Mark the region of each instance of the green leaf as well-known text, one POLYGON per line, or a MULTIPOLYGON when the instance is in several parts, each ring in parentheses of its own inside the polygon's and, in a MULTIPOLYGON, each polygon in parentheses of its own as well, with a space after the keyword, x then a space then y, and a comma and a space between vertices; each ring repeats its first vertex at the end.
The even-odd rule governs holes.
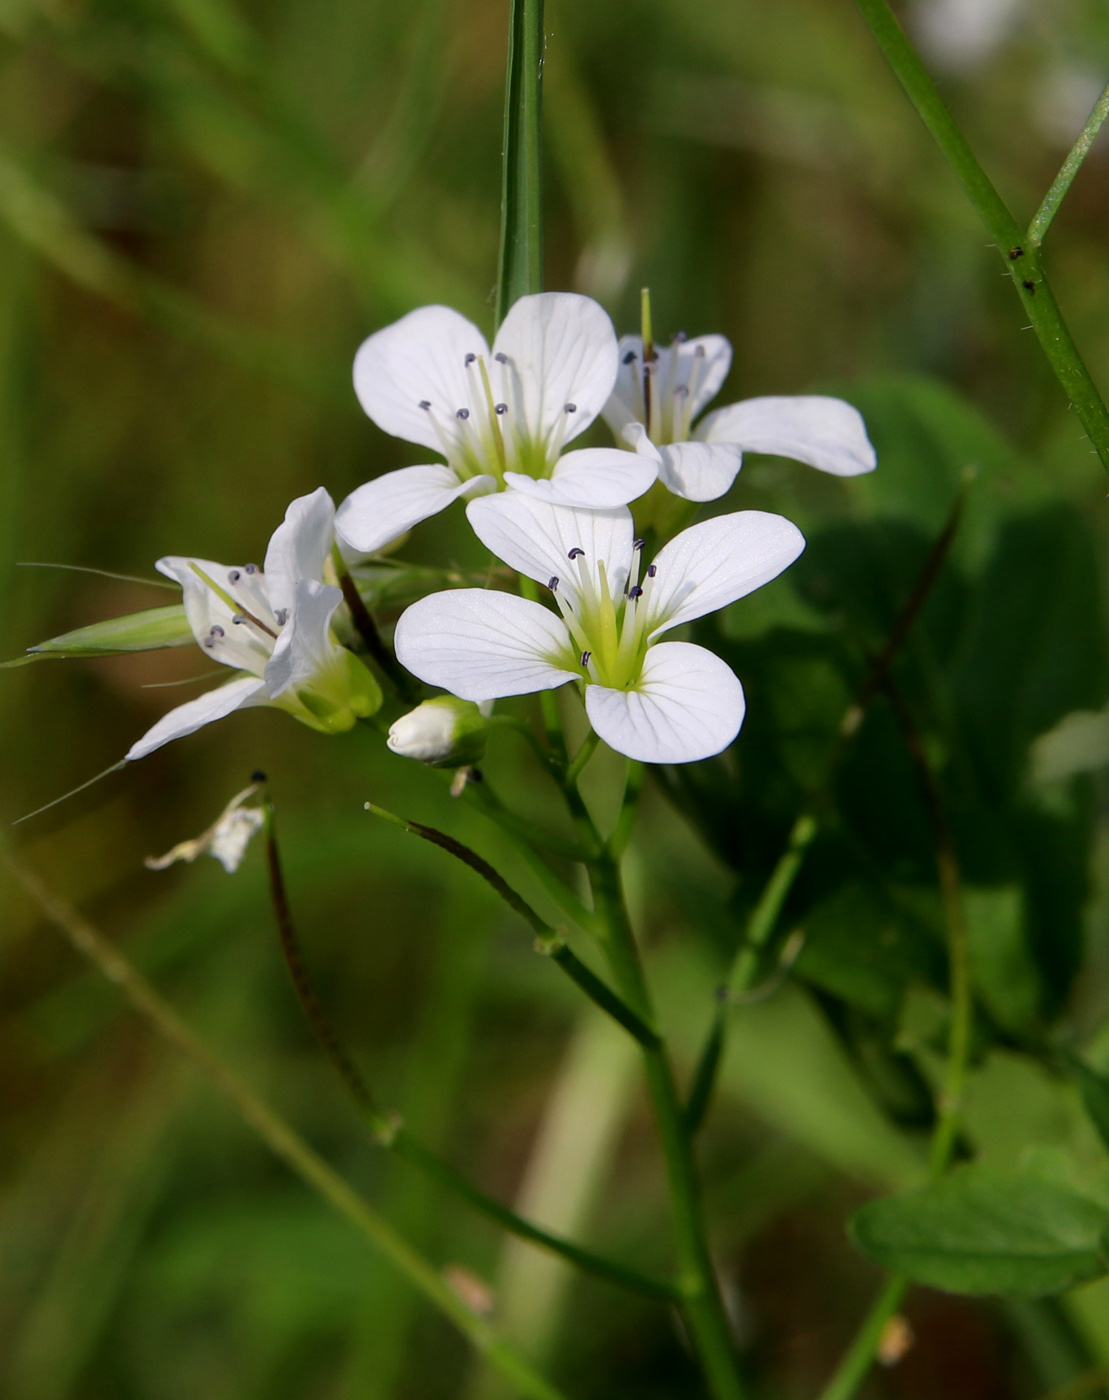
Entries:
POLYGON ((543 268, 541 127, 541 83, 543 48, 543 0, 512 0, 507 63, 503 158, 501 247, 496 310, 498 326, 519 296, 541 292, 543 268))
POLYGON ((74 657, 107 655, 182 646, 194 644, 194 637, 182 604, 143 610, 143 611, 111 619, 63 634, 28 649, 32 657, 74 657))
POLYGON ((1003 1029, 1013 1032, 1029 1031, 1036 1021, 1040 999, 1039 978, 1027 945, 1025 930, 1023 893, 1017 885, 996 889, 965 889, 963 898, 967 924, 968 950, 975 989, 989 1013, 1003 1029))
POLYGON ((980 1295, 991 1294, 1030 1298, 1062 1292, 1080 1282, 1106 1274, 1102 1235, 1109 1221, 1109 1213, 1101 1205, 1062 1186, 1030 1176, 1006 1176, 976 1165, 958 1170, 945 1180, 902 1195, 873 1202, 858 1210, 851 1224, 851 1238, 860 1251, 888 1270, 908 1276, 911 1280, 952 1293, 980 1295))
POLYGON ((1105 1146, 1109 1149, 1109 1082, 1076 1057, 1072 1062, 1078 1081, 1084 1108, 1105 1146))

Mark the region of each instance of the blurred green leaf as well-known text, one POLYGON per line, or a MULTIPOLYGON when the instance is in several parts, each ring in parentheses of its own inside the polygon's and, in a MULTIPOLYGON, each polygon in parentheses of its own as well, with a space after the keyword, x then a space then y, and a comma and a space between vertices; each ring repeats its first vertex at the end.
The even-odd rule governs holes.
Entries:
POLYGON ((965 888, 963 894, 969 956, 974 989, 990 1014, 1003 1029, 1016 1033, 1031 1031, 1036 1021, 1040 998, 1039 978, 1029 953, 1025 936, 1023 894, 1018 886, 1009 886, 997 889, 965 888))
POLYGON ((1109 1212, 1095 1202, 1055 1184, 1030 1177, 1005 1176, 975 1165, 957 1170, 950 1178, 899 1196, 876 1201, 861 1208, 851 1222, 851 1240, 864 1254, 890 1271, 905 1274, 914 1281, 953 1293, 990 1294, 1030 1298, 1061 1292, 1075 1284, 1107 1273, 1103 1233, 1109 1221, 1109 1212))
POLYGON ((1090 1120, 1096 1129, 1104 1145, 1109 1149, 1109 1082, 1077 1057, 1072 1062, 1078 1081, 1083 1105, 1090 1120))

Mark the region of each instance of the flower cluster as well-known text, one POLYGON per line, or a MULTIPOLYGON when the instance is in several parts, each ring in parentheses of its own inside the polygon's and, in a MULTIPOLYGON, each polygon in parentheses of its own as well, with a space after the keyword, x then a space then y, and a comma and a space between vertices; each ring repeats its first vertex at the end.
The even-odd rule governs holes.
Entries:
MULTIPOLYGON (((537 586, 514 592, 462 587, 426 594, 406 609, 395 630, 395 657, 416 678, 446 692, 392 723, 388 745, 396 752, 446 767, 469 762, 482 750, 487 712, 495 699, 575 684, 594 732, 618 752, 637 760, 678 764, 718 753, 735 739, 745 712, 741 683, 721 659, 701 646, 665 638, 672 629, 732 603, 781 573, 805 547, 800 531, 782 516, 753 510, 715 516, 666 538, 657 510, 641 509, 660 547, 650 560, 636 531, 635 502, 674 498, 685 514, 728 491, 747 451, 789 456, 840 477, 871 471, 876 460, 859 413, 840 399, 816 396, 755 398, 703 414, 729 372, 732 349, 722 336, 678 337, 666 348, 634 335, 618 340, 607 313, 586 296, 554 293, 522 297, 509 312, 490 347, 479 329, 449 307, 424 306, 367 339, 355 356, 354 385, 363 409, 380 427, 446 459, 386 473, 358 488, 336 508, 323 488, 293 502, 270 542, 261 568, 172 555, 156 566, 183 588, 183 625, 210 658, 236 671, 233 680, 167 713, 125 756, 132 761, 237 709, 276 705, 316 730, 335 733, 377 713, 384 700, 376 678, 350 647, 351 563, 377 553, 460 497, 477 536, 497 559, 537 586), (601 416, 612 430, 615 446, 578 449, 569 446, 601 416)), ((157 610, 157 645, 179 644, 164 610, 157 610)), ((136 620, 127 633, 138 646, 146 624, 136 620)))

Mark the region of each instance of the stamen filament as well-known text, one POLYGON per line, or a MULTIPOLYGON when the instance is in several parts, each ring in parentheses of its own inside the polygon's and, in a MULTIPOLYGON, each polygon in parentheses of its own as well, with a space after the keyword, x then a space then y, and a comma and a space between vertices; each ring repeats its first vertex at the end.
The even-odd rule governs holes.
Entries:
POLYGON ((229 608, 233 615, 238 615, 275 640, 279 635, 253 614, 247 610, 243 604, 235 599, 194 562, 190 560, 189 567, 229 608))
POLYGON ((500 463, 501 475, 508 468, 505 446, 487 367, 484 356, 478 356, 478 362, 487 408, 490 428, 494 444, 500 463))

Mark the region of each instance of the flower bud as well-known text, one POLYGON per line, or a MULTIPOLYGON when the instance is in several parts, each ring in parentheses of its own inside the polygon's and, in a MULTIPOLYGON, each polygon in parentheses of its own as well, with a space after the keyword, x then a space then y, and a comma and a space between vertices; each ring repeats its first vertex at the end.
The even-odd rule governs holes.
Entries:
POLYGON ((477 704, 447 695, 428 700, 394 722, 389 731, 387 743, 392 752, 438 767, 456 767, 472 764, 480 760, 484 753, 488 723, 477 704))

